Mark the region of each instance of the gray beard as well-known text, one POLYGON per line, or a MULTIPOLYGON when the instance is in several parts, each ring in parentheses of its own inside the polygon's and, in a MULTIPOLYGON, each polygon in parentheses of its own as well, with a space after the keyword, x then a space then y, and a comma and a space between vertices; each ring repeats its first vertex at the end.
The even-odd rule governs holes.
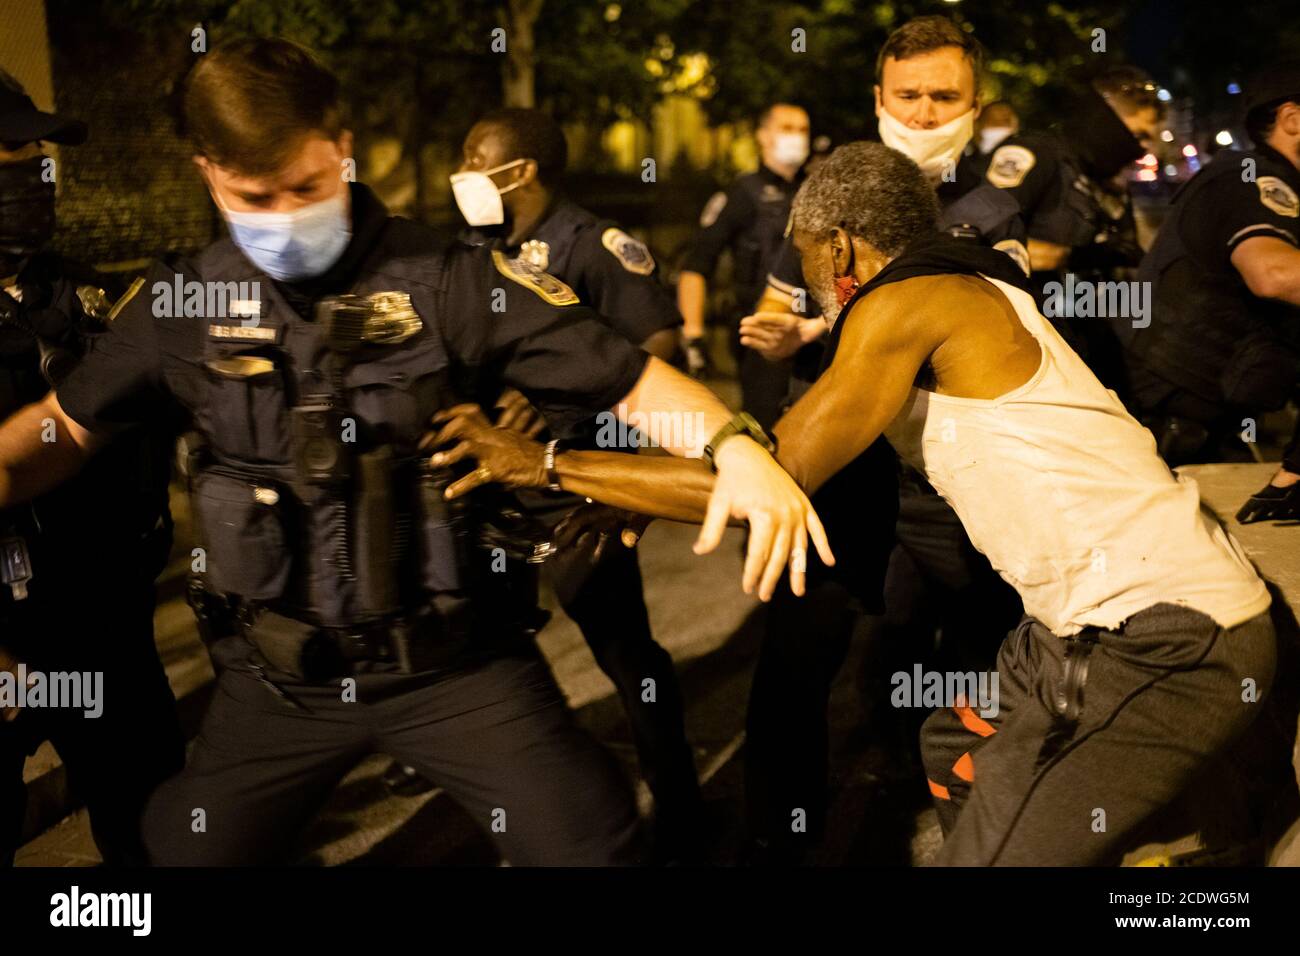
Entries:
POLYGON ((811 290, 813 297, 821 308, 822 316, 826 323, 829 330, 833 330, 842 310, 838 303, 838 298, 833 284, 827 284, 811 290))

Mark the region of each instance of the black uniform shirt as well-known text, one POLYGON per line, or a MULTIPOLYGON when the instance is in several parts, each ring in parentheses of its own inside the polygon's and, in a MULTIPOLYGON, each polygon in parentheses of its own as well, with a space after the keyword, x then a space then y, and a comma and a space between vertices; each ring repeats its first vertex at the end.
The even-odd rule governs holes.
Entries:
MULTIPOLYGON (((419 225, 394 219, 366 187, 353 183, 353 239, 341 259, 325 276, 297 284, 275 283, 286 299, 305 316, 304 299, 349 289, 359 273, 384 271, 388 263, 367 262, 367 256, 387 225, 401 224, 404 240, 413 248, 401 250, 404 270, 416 269, 433 293, 414 302, 427 327, 432 324, 441 332, 459 381, 479 383, 486 395, 506 384, 522 391, 554 427, 567 428, 614 404, 631 390, 645 368, 646 354, 614 333, 586 306, 556 304, 574 297, 552 278, 509 262, 499 252, 446 241, 419 225), (495 312, 492 305, 503 302, 506 308, 495 312)), ((175 431, 187 424, 204 395, 203 347, 207 321, 195 317, 154 316, 152 291, 156 282, 175 283, 176 277, 196 274, 191 262, 177 258, 154 266, 144 287, 57 392, 64 411, 87 430, 110 435, 142 423, 164 423, 175 431)))
POLYGON ((710 199, 701 216, 700 224, 682 268, 707 276, 712 273, 722 252, 731 247, 734 256, 738 306, 746 311, 756 303, 782 244, 792 200, 802 181, 802 176, 790 182, 763 165, 758 171, 740 177, 724 192, 717 193, 710 199))
POLYGON ((1249 152, 1224 150, 1176 193, 1165 222, 1140 266, 1138 278, 1153 289, 1152 317, 1143 327, 1120 326, 1134 380, 1134 399, 1143 410, 1157 408, 1175 385, 1208 404, 1206 408, 1183 409, 1182 414, 1212 415, 1211 406, 1241 407, 1254 411, 1281 406, 1293 391, 1300 351, 1300 310, 1283 301, 1256 297, 1231 262, 1232 253, 1247 239, 1266 236, 1300 247, 1300 170, 1266 145, 1249 152))
POLYGON ((682 320, 672 300, 658 280, 656 264, 648 248, 607 219, 603 219, 565 199, 556 199, 524 241, 514 248, 506 248, 502 237, 484 229, 467 229, 463 235, 468 243, 491 245, 553 275, 573 289, 583 304, 590 307, 613 329, 638 346, 659 331, 679 327, 682 320))

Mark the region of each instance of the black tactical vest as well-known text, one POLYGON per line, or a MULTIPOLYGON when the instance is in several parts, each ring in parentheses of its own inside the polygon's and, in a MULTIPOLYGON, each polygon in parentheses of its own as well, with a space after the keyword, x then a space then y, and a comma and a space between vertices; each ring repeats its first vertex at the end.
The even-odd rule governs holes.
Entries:
POLYGON ((207 397, 195 410, 196 425, 207 441, 209 459, 193 482, 194 506, 206 550, 207 589, 319 627, 348 629, 399 621, 419 629, 469 630, 471 612, 475 625, 509 624, 531 606, 531 591, 516 578, 517 567, 503 573, 486 558, 469 561, 466 513, 443 500, 416 447, 434 413, 450 401, 450 362, 436 308, 446 281, 443 255, 431 251, 428 230, 404 220, 391 218, 347 292, 361 297, 380 297, 389 308, 413 310, 422 322, 417 333, 397 344, 363 344, 343 356, 329 346, 320 321, 301 317, 271 280, 248 262, 228 239, 216 243, 198 256, 196 280, 258 283, 258 313, 207 318, 202 357, 207 397))
MULTIPOLYGON (((1117 329, 1127 349, 1157 376, 1214 405, 1259 412, 1282 407, 1293 392, 1300 367, 1300 346, 1295 333, 1297 310, 1281 302, 1254 297, 1234 269, 1229 276, 1211 273, 1191 255, 1183 240, 1183 229, 1198 227, 1186 219, 1198 193, 1220 176, 1241 174, 1241 159, 1255 158, 1258 176, 1275 175, 1291 181, 1293 175, 1261 152, 1232 152, 1223 153, 1176 193, 1156 241, 1142 261, 1137 278, 1152 283, 1153 303, 1150 325, 1135 330, 1122 322, 1117 329)), ((1213 216, 1213 211, 1201 207, 1200 216, 1213 216)))

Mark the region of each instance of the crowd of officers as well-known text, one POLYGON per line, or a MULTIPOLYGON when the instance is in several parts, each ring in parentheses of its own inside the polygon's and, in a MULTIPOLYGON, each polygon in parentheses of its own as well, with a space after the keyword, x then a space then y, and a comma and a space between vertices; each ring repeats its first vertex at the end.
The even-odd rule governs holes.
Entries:
MULTIPOLYGON (((0 725, 0 862, 13 859, 24 818, 23 762, 42 740, 53 741, 89 811, 98 848, 108 863, 253 862, 288 853, 290 838, 362 752, 382 749, 398 757, 385 779, 399 793, 444 784, 490 824, 499 805, 535 800, 537 833, 499 841, 517 863, 696 860, 707 842, 706 821, 671 657, 653 638, 635 551, 578 498, 555 494, 496 503, 487 524, 519 553, 508 602, 500 601, 491 625, 530 643, 537 630, 535 557, 519 541, 569 541, 541 567, 622 700, 656 811, 652 850, 644 852, 607 754, 536 715, 564 707, 538 658, 466 643, 445 659, 423 660, 407 634, 350 621, 351 606, 392 607, 395 596, 346 574, 338 608, 319 602, 298 622, 286 598, 304 576, 242 554, 240 572, 196 581, 194 603, 227 693, 218 695, 188 766, 173 701, 153 644, 154 583, 172 543, 166 492, 178 415, 143 395, 177 392, 212 446, 196 504, 210 558, 221 567, 220 515, 252 507, 222 465, 257 462, 262 500, 277 479, 311 485, 288 534, 306 534, 330 558, 331 463, 301 463, 280 431, 313 435, 306 399, 245 435, 203 396, 264 416, 266 347, 285 348, 299 365, 329 366, 299 334, 329 297, 401 291, 420 314, 504 277, 539 310, 580 300, 625 343, 705 377, 714 367, 706 327, 712 278, 724 251, 732 256, 731 310, 724 316, 747 410, 767 429, 816 376, 826 331, 786 237, 791 202, 814 155, 809 113, 794 103, 773 103, 757 120, 760 166, 708 200, 676 281, 676 302, 648 245, 559 192, 568 154, 560 127, 541 111, 508 109, 486 114, 468 133, 452 190, 465 222, 456 256, 434 258, 422 233, 396 230, 373 194, 352 185, 347 237, 329 251, 329 210, 300 220, 303 249, 274 248, 253 215, 223 210, 233 237, 157 274, 264 280, 279 311, 258 325, 214 323, 206 339, 181 346, 167 326, 115 346, 118 319, 140 292, 53 252, 54 188, 41 143, 80 144, 85 125, 37 110, 16 82, 0 73, 0 420, 53 389, 79 426, 122 436, 65 486, 0 512, 0 668, 103 672, 111 694, 103 718, 9 711, 0 725), (336 698, 340 675, 357 675, 374 703, 366 724, 336 698), (225 752, 251 736, 275 741, 273 766, 225 752), (560 738, 563 745, 501 767, 525 743, 560 738), (582 779, 603 780, 577 808, 559 809, 582 779), (432 277, 412 277, 401 263, 428 253, 432 277), (206 842, 190 826, 199 805, 214 817, 206 842), (352 643, 318 647, 322 630, 346 630, 352 643), (219 378, 201 385, 183 363, 203 364, 219 378), (72 375, 83 355, 100 352, 93 374, 72 375), (438 712, 436 723, 414 718, 418 706, 438 712), (574 813, 592 825, 577 835, 574 813)), ((1177 191, 1152 247, 1139 247, 1127 180, 1136 158, 1158 149, 1165 111, 1155 81, 1134 67, 1111 68, 1079 85, 1054 129, 1023 130, 1010 103, 980 104, 981 47, 948 19, 923 16, 895 30, 879 53, 873 96, 881 141, 915 160, 937 191, 943 231, 1005 251, 1040 300, 1052 281, 1150 283, 1151 321, 1059 317, 1059 332, 1152 433, 1169 464, 1251 459, 1242 430, 1297 398, 1300 368, 1300 67, 1265 70, 1243 91, 1251 150, 1224 150, 1177 191)), ((826 824, 828 691, 862 614, 878 619, 888 648, 936 648, 943 667, 984 667, 1022 612, 1017 598, 970 545, 954 513, 917 472, 896 468, 897 483, 851 492, 899 504, 860 515, 859 537, 889 546, 842 557, 860 579, 811 582, 808 596, 779 595, 769 611, 747 719, 746 800, 751 859, 793 863, 808 857, 826 824), (791 833, 790 807, 806 808, 809 827, 791 833)), ((361 416, 398 433, 415 427, 405 407, 446 407, 446 394, 486 396, 500 424, 583 448, 597 441, 585 409, 606 407, 637 379, 622 348, 514 309, 507 315, 531 350, 490 329, 452 327, 407 355, 332 369, 376 404, 361 416), (420 367, 451 355, 436 383, 420 367)), ((225 53, 226 83, 241 68, 294 85, 333 123, 328 74, 283 41, 250 41, 225 53)), ((1293 438, 1277 475, 1242 507, 1240 521, 1300 518, 1300 448, 1293 438)), ((425 577, 445 542, 433 526, 465 518, 411 508, 427 542, 425 577)), ((199 153, 220 168, 240 165, 200 124, 199 153)), ((448 594, 476 591, 435 582, 428 589, 444 621, 462 612, 448 594)), ((381 467, 407 473, 375 452, 351 462, 348 482, 381 467)), ((852 468, 822 491, 819 510, 853 484, 852 468)), ((253 513, 238 530, 265 544, 266 522, 253 513)), ((408 507, 400 497, 370 509, 380 515, 408 507)))

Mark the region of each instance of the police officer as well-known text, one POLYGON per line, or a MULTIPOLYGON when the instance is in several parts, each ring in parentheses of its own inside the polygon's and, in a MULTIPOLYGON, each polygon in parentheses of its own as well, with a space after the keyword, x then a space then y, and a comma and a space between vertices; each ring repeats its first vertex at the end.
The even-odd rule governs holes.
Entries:
MULTIPOLYGON (((685 325, 684 333, 692 369, 698 373, 703 363, 704 316, 708 281, 722 252, 729 248, 733 251, 736 307, 745 315, 757 302, 782 241, 792 198, 801 181, 800 171, 809 153, 809 118, 804 108, 779 102, 769 107, 759 118, 756 136, 762 156, 759 170, 738 178, 727 191, 715 194, 703 210, 698 230, 682 268, 678 285, 678 303, 685 325)), ((743 405, 766 428, 774 424, 789 385, 790 362, 768 362, 746 349, 739 357, 743 405)))
POLYGON ((1072 273, 1077 281, 1129 280, 1141 259, 1131 201, 1122 172, 1145 152, 1154 148, 1165 111, 1156 85, 1146 73, 1134 67, 1119 67, 1103 72, 1079 90, 1058 130, 1045 133, 1024 132, 1006 139, 989 158, 986 175, 988 182, 1013 194, 1020 206, 1029 237, 1031 285, 1055 326, 1105 385, 1123 392, 1123 364, 1114 325, 1092 316, 1063 316, 1046 307, 1048 284, 1072 273))
MULTIPOLYGON (((598 217, 556 193, 567 162, 564 133, 555 121, 539 110, 502 109, 480 119, 465 138, 461 168, 452 178, 455 198, 470 227, 464 238, 524 260, 564 281, 618 333, 666 362, 676 355, 681 320, 670 297, 658 281, 655 262, 648 248, 609 220, 598 217)), ((694 849, 700 797, 692 753, 685 735, 681 694, 671 656, 653 640, 636 551, 615 542, 598 543, 595 549, 564 549, 544 565, 564 610, 578 625, 600 667, 614 683, 629 717, 643 773, 656 800, 656 849, 665 858, 675 858, 694 849), (656 691, 653 701, 644 700, 645 680, 652 680, 656 691)), ((552 527, 574 513, 582 498, 531 499, 532 510, 552 527)), ((498 422, 530 432, 529 408, 519 409, 517 393, 509 398, 498 422)), ((561 436, 567 447, 595 447, 595 422, 589 422, 577 434, 561 436)))
MULTIPOLYGON (((204 543, 194 563, 208 589, 234 607, 238 630, 210 645, 219 680, 186 769, 159 788, 145 814, 145 841, 154 863, 232 864, 285 858, 301 825, 355 763, 369 752, 386 752, 447 789, 496 839, 514 863, 604 864, 633 859, 637 818, 627 787, 611 757, 578 727, 531 639, 537 627, 535 589, 504 548, 480 549, 481 511, 444 493, 494 480, 482 467, 459 477, 424 457, 418 446, 431 420, 463 397, 490 404, 506 384, 518 388, 561 430, 608 407, 630 416, 649 409, 703 414, 719 488, 731 516, 750 521, 757 562, 778 542, 826 541, 806 499, 758 441, 711 393, 607 330, 560 280, 498 251, 450 245, 420 225, 391 217, 368 189, 351 181, 351 136, 341 120, 338 80, 305 50, 283 39, 236 40, 201 57, 184 84, 184 112, 200 172, 231 233, 193 257, 158 264, 104 339, 56 392, 16 414, 0 432, 0 505, 26 500, 70 475, 107 440, 144 423, 193 424, 207 443, 195 469, 193 505, 204 543), (52 419, 58 441, 40 441, 43 420, 52 419)), ((667 441, 673 454, 696 454, 701 447, 667 441)))
MULTIPOLYGON (((115 447, 76 479, 23 505, 0 509, 0 669, 13 674, 21 661, 28 673, 101 675, 102 712, 65 708, 5 710, 0 725, 0 863, 10 863, 21 835, 26 799, 24 761, 44 739, 52 740, 66 768, 72 791, 87 803, 94 839, 106 864, 143 864, 139 819, 149 793, 183 764, 184 745, 173 697, 153 642, 154 580, 165 562, 172 538, 167 496, 169 450, 159 434, 141 433, 115 447)), ((87 137, 84 123, 37 110, 19 84, 0 70, 0 420, 57 386, 112 321, 119 285, 48 247, 55 224, 55 160, 43 152, 42 143, 79 144, 87 137)))
MULTIPOLYGON (((1151 321, 1142 328, 1121 328, 1135 411, 1156 434, 1162 454, 1171 465, 1240 456, 1244 420, 1281 407, 1294 395, 1300 368, 1300 151, 1300 63, 1290 62, 1263 70, 1245 89, 1246 125, 1254 147, 1248 150, 1222 150, 1175 195, 1169 215, 1141 265, 1139 278, 1154 289, 1151 321)), ((1300 510, 1300 450, 1294 437, 1277 475, 1240 510, 1240 521, 1295 517, 1300 510)))

